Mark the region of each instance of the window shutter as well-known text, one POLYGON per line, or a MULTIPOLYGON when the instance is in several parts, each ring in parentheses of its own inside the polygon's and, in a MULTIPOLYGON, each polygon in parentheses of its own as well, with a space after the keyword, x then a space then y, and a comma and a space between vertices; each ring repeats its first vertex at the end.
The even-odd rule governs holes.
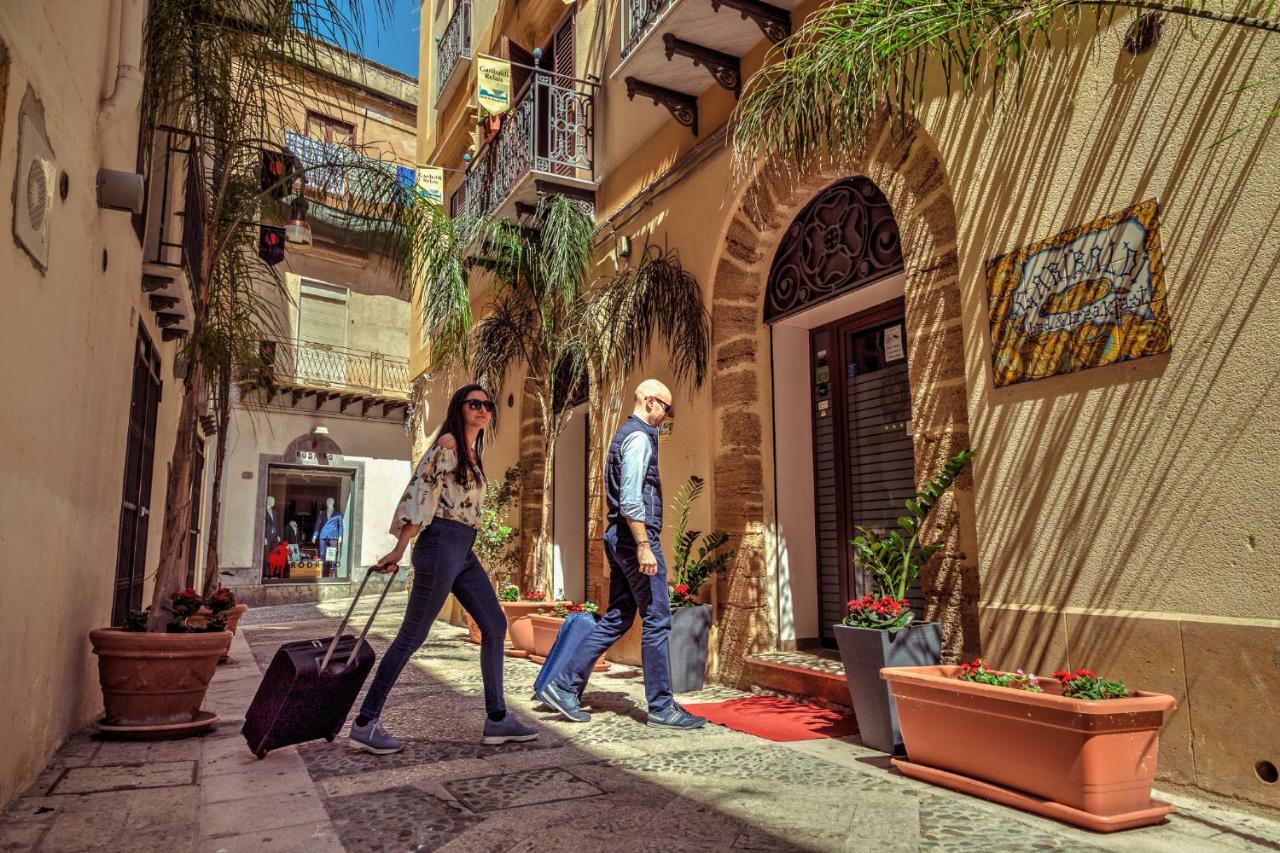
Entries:
POLYGON ((298 336, 300 340, 330 346, 345 347, 347 340, 347 294, 345 290, 303 281, 299 303, 299 329, 298 336))
MULTIPOLYGON (((556 33, 553 40, 553 71, 560 74, 574 77, 574 17, 571 13, 556 33)), ((567 87, 567 81, 555 80, 556 84, 567 87)))

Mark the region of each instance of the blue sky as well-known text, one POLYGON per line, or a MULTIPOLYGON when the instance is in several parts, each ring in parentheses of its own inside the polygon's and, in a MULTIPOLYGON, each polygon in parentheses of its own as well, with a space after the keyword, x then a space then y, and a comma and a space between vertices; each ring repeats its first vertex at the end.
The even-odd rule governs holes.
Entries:
MULTIPOLYGON (((394 0, 393 15, 389 25, 380 18, 374 0, 360 0, 365 10, 365 30, 360 52, 371 59, 416 78, 418 74, 418 54, 420 19, 420 0, 394 0)), ((354 50, 356 46, 347 46, 354 50)))

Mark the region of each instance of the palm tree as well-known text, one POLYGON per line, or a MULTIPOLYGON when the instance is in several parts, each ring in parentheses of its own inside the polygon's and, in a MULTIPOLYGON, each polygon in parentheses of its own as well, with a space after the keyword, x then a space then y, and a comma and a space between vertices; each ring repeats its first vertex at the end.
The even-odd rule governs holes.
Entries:
MULTIPOLYGON (((420 247, 430 244, 435 215, 422 198, 400 185, 391 167, 359 152, 331 150, 264 188, 258 178, 263 150, 279 150, 280 128, 292 129, 297 109, 316 87, 314 69, 329 49, 325 41, 358 45, 366 3, 347 0, 151 0, 146 24, 143 128, 148 154, 157 133, 176 133, 185 140, 184 256, 193 294, 193 327, 183 349, 187 362, 174 451, 166 485, 166 513, 148 629, 162 630, 170 594, 181 587, 185 573, 199 404, 213 380, 220 421, 215 480, 219 482, 226 451, 225 431, 231 374, 237 364, 253 360, 249 349, 273 327, 270 306, 285 300, 277 273, 253 251, 259 222, 279 215, 271 199, 309 177, 341 175, 350 192, 325 194, 314 203, 328 205, 330 214, 360 227, 369 248, 386 258, 405 286, 420 272, 420 247)), ((388 17, 394 0, 372 0, 375 13, 388 17)), ((220 502, 215 483, 212 523, 216 526, 220 502)), ((209 574, 217 580, 216 545, 209 574)))
POLYGON ((439 232, 422 300, 423 323, 430 333, 432 369, 471 368, 480 384, 496 392, 518 365, 526 369, 526 386, 538 404, 544 453, 540 521, 526 585, 535 591, 550 591, 552 564, 551 515, 556 444, 572 413, 567 401, 585 384, 590 387, 593 408, 603 410, 604 393, 643 361, 655 339, 662 339, 670 352, 672 370, 678 380, 700 385, 705 375, 709 341, 709 323, 696 280, 680 268, 675 255, 646 249, 635 268, 605 281, 588 282, 593 228, 591 218, 577 203, 557 194, 541 199, 530 227, 503 220, 456 224, 439 232), (468 275, 472 270, 491 279, 485 316, 472 327, 468 275))
POLYGON ((743 177, 763 158, 796 166, 826 154, 831 147, 855 148, 865 143, 867 130, 885 109, 899 121, 908 118, 924 102, 927 74, 940 66, 949 91, 955 79, 966 96, 987 80, 994 93, 1012 77, 1015 84, 1021 80, 1020 69, 1040 40, 1047 46, 1051 31, 1059 25, 1076 26, 1083 11, 1092 10, 1101 18, 1124 8, 1141 10, 1147 22, 1193 17, 1266 32, 1280 32, 1272 3, 1266 6, 1267 19, 1215 12, 1189 0, 946 0, 846 0, 819 8, 793 35, 773 48, 777 61, 753 75, 734 113, 731 131, 736 171, 743 177))

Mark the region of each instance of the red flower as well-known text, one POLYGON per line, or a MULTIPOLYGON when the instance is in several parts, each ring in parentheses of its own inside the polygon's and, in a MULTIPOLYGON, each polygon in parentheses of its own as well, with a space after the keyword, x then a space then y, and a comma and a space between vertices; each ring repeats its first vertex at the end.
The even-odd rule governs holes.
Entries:
POLYGON ((1096 678, 1096 674, 1092 671, 1085 669, 1078 669, 1075 673, 1075 677, 1096 678))
POLYGON ((674 588, 676 593, 682 595, 686 595, 688 592, 688 588, 687 584, 677 584, 674 588))
POLYGON ((1063 670, 1054 670, 1053 677, 1061 682, 1061 683, 1066 684, 1075 677, 1070 672, 1063 670))

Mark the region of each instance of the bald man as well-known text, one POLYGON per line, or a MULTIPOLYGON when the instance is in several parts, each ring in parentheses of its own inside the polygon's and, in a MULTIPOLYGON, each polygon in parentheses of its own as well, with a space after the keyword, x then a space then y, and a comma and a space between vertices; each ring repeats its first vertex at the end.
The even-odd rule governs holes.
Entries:
POLYGON ((642 654, 649 726, 690 730, 704 725, 707 719, 690 714, 674 701, 671 689, 668 648, 671 620, 666 568, 659 542, 662 525, 662 494, 658 463, 658 428, 673 412, 671 391, 659 381, 648 379, 636 389, 634 411, 618 430, 609 449, 605 477, 608 523, 604 538, 605 553, 611 568, 609 607, 604 615, 571 656, 562 673, 539 692, 537 698, 573 722, 588 722, 591 716, 580 708, 579 697, 595 661, 630 628, 638 610, 642 620, 642 654))

